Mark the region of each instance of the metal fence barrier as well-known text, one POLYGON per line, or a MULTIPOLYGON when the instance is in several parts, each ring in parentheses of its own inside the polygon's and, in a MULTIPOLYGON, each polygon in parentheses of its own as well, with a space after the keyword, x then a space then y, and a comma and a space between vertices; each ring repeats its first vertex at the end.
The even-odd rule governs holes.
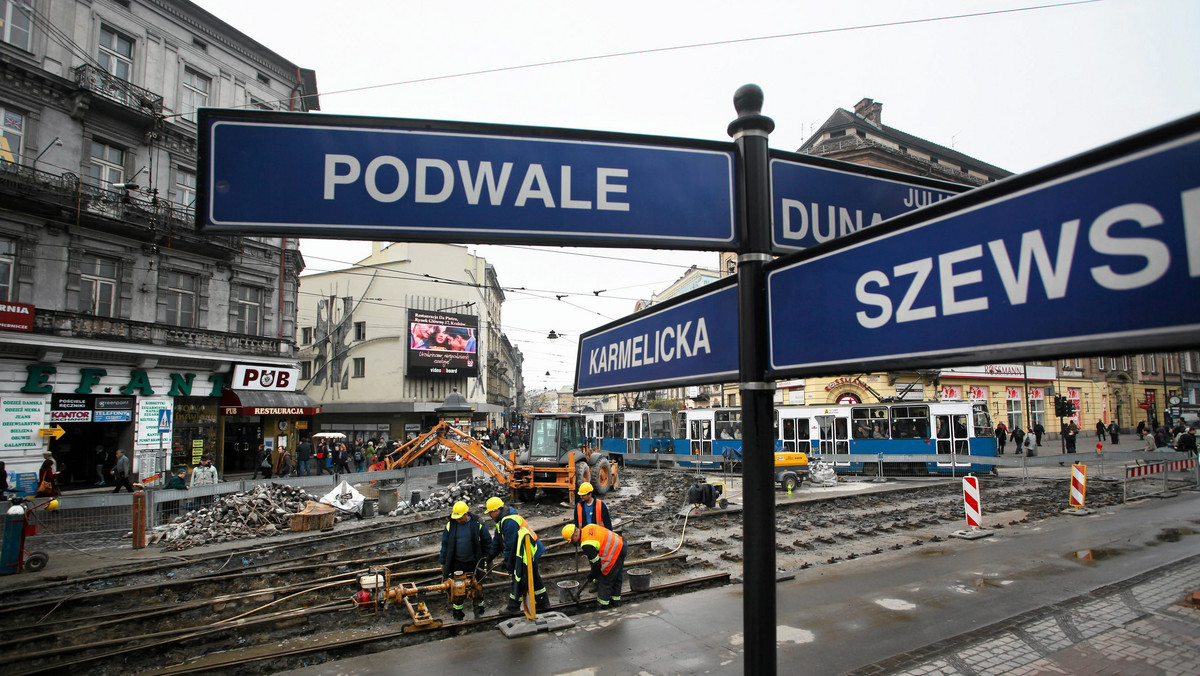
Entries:
POLYGON ((1130 497, 1130 483, 1134 481, 1134 487, 1137 492, 1134 498, 1171 495, 1174 489, 1190 487, 1200 489, 1200 462, 1184 453, 1155 453, 1153 458, 1141 464, 1125 465, 1123 475, 1123 502, 1127 502, 1130 497), (1182 459, 1158 459, 1160 455, 1182 456, 1182 459), (1171 477, 1172 472, 1176 473, 1176 478, 1171 477))

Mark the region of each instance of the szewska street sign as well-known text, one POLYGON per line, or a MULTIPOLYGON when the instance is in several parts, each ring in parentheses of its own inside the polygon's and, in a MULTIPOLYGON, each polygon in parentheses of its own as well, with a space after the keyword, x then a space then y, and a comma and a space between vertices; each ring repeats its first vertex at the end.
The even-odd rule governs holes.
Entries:
POLYGON ((1200 114, 1066 160, 950 199, 825 246, 780 259, 767 266, 769 378, 988 362, 1002 358, 1025 358, 1195 346, 1200 338, 1200 254, 1200 114))

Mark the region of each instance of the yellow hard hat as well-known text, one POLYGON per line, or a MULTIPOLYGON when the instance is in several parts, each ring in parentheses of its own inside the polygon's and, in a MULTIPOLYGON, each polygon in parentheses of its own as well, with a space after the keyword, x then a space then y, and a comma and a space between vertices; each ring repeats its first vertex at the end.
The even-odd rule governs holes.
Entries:
POLYGON ((486 505, 486 510, 489 512, 497 510, 505 506, 503 502, 499 497, 492 497, 487 500, 486 505))
POLYGON ((459 501, 453 504, 451 518, 456 519, 462 518, 469 510, 468 506, 464 501, 459 501))
POLYGON ((573 524, 568 524, 563 527, 561 532, 563 539, 569 541, 573 535, 576 530, 576 526, 573 524))
POLYGON ((578 489, 578 495, 582 496, 593 492, 593 485, 589 482, 583 482, 578 489))

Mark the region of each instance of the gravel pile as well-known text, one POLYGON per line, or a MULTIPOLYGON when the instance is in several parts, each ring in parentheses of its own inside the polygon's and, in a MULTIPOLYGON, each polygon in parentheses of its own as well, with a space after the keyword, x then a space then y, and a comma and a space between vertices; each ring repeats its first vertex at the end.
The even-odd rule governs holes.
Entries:
POLYGON ((316 501, 320 498, 309 494, 301 488, 272 483, 257 485, 250 491, 218 497, 212 505, 176 517, 167 525, 155 531, 151 542, 168 549, 180 550, 202 545, 251 538, 269 536, 288 528, 291 514, 302 512, 307 501, 316 501))
MULTIPOLYGON (((412 505, 411 509, 419 511, 449 512, 455 502, 460 501, 465 501, 472 510, 478 512, 489 497, 499 496, 507 500, 508 490, 503 487, 491 477, 472 477, 435 492, 428 497, 412 505)), ((405 503, 400 505, 394 514, 409 510, 409 505, 405 503)))

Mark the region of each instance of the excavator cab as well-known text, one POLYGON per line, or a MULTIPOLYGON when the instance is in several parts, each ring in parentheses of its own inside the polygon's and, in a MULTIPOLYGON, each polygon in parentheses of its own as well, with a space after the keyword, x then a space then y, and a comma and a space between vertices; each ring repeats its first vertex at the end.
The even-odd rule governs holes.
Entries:
POLYGON ((575 450, 577 461, 587 456, 587 441, 584 428, 584 420, 581 416, 565 415, 538 416, 532 418, 528 463, 534 465, 548 465, 561 466, 567 462, 568 454, 575 450))

